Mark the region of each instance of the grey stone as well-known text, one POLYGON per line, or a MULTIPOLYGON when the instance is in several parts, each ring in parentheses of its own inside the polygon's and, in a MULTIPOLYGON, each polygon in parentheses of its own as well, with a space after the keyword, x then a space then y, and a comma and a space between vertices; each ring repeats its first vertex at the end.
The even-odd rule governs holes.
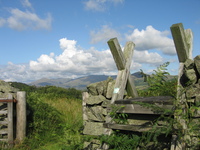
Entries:
POLYGON ((106 98, 111 99, 113 94, 115 82, 115 80, 108 82, 107 93, 106 94, 106 98))
POLYGON ((110 82, 113 80, 111 77, 107 77, 109 78, 107 80, 94 83, 91 84, 87 86, 88 92, 92 95, 101 95, 106 96, 108 84, 110 82))
POLYGON ((96 87, 98 95, 102 95, 105 96, 107 89, 107 81, 106 80, 104 81, 98 82, 96 87))
POLYGON ((184 73, 185 75, 188 80, 186 84, 188 85, 195 84, 197 82, 197 78, 196 73, 194 69, 188 69, 187 71, 186 69, 184 73))
POLYGON ((19 91, 19 90, 11 86, 11 84, 6 82, 2 80, 0 80, 0 97, 3 98, 7 98, 9 93, 11 93, 12 94, 15 99, 16 97, 16 92, 19 91))
POLYGON ((100 149, 101 143, 99 140, 95 139, 91 140, 93 141, 88 142, 84 142, 84 150, 87 150, 85 149, 90 150, 96 150, 100 149))
POLYGON ((103 123, 99 122, 86 122, 84 127, 83 134, 90 135, 101 135, 105 132, 104 131, 103 123))
POLYGON ((93 105, 102 103, 105 99, 106 101, 106 98, 105 97, 101 95, 96 95, 98 96, 89 96, 88 100, 87 98, 86 100, 86 104, 89 105, 93 105))
POLYGON ((101 106, 105 108, 109 106, 108 105, 112 102, 111 101, 106 99, 105 102, 104 100, 101 106))
POLYGON ((89 120, 102 122, 105 121, 106 110, 100 106, 95 106, 93 107, 87 107, 86 110, 87 116, 89 120))
POLYGON ((187 59, 184 64, 185 69, 193 69, 194 67, 194 61, 191 59, 187 59))
POLYGON ((200 90, 198 86, 200 86, 196 84, 194 85, 188 86, 186 89, 186 97, 189 99, 198 95, 200 95, 200 90))
POLYGON ((196 106, 200 106, 200 95, 197 95, 195 98, 195 104, 196 106))
POLYGON ((87 86, 88 92, 89 93, 91 93, 89 94, 96 96, 94 95, 98 95, 96 87, 98 83, 93 83, 87 86))
POLYGON ((200 55, 199 55, 195 57, 194 60, 195 65, 198 73, 200 76, 200 55))

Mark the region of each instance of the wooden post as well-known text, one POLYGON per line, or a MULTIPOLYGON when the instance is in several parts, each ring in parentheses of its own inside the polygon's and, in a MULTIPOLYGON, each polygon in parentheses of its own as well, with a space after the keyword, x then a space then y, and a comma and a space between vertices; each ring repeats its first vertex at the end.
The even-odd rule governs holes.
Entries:
POLYGON ((16 141, 20 143, 21 142, 22 142, 26 135, 26 119, 27 121, 26 116, 26 92, 22 91, 18 91, 20 92, 17 92, 17 103, 16 107, 17 121, 15 122, 17 122, 16 126, 17 124, 16 131, 17 129, 16 134, 16 141))
POLYGON ((127 90, 128 94, 134 98, 134 97, 138 97, 138 94, 131 76, 130 71, 130 67, 132 59, 134 49, 134 45, 135 46, 133 42, 127 42, 124 49, 124 54, 122 51, 118 41, 117 38, 113 38, 108 41, 108 44, 114 59, 117 67, 119 71, 118 72, 117 78, 116 81, 112 98, 111 103, 115 103, 113 102, 117 99, 123 99, 124 93, 127 86, 127 90))
POLYGON ((178 56, 179 60, 179 62, 185 62, 187 58, 188 59, 189 58, 188 55, 189 57, 188 45, 187 45, 185 33, 182 23, 177 23, 179 24, 174 24, 170 27, 171 31, 174 41, 174 42, 178 56))
POLYGON ((184 68, 184 62, 188 59, 192 59, 192 50, 193 44, 192 46, 193 39, 193 35, 191 30, 190 29, 184 30, 182 23, 177 23, 179 24, 174 24, 170 27, 172 34, 174 42, 179 60, 179 72, 178 77, 177 96, 176 107, 183 110, 183 113, 179 116, 175 116, 175 118, 177 121, 182 127, 182 132, 184 136, 183 139, 185 140, 181 143, 180 141, 172 142, 171 150, 176 150, 185 149, 186 143, 185 141, 188 140, 188 136, 189 138, 187 123, 184 117, 185 114, 186 116, 187 103, 186 98, 183 92, 184 89, 180 81, 181 78, 183 74, 184 68))
MULTIPOLYGON (((132 97, 138 97, 138 95, 135 87, 133 82, 132 81, 130 71, 130 65, 131 65, 134 48, 134 46, 135 46, 133 42, 127 42, 124 49, 124 53, 123 53, 119 44, 117 38, 113 38, 108 41, 108 44, 109 46, 114 59, 117 67, 118 69, 118 74, 117 76, 111 101, 111 104, 114 104, 115 100, 119 99, 123 99, 124 93, 125 93, 125 89, 128 88, 127 91, 132 97)), ((112 133, 112 129, 105 128, 104 134, 109 135, 112 133)), ((108 123, 112 121, 112 118, 108 115, 106 118, 106 123, 108 123)), ((108 149, 109 147, 110 146, 104 143, 103 145, 103 149, 108 149)))
MULTIPOLYGON (((7 115, 8 119, 8 145, 9 143, 12 147, 13 141, 13 102, 7 102, 8 112, 8 117, 7 115)), ((13 98, 11 94, 9 94, 8 97, 8 99, 12 99, 13 98)))

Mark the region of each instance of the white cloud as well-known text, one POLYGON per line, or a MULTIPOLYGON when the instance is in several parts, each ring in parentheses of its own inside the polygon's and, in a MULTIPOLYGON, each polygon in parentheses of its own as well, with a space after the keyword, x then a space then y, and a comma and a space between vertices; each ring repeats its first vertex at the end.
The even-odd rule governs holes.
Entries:
MULTIPOLYGON (((38 74, 40 73, 42 74, 46 73, 46 77, 49 76, 49 78, 52 74, 54 76, 59 74, 64 76, 71 77, 75 75, 79 76, 93 74, 101 74, 112 75, 117 73, 117 69, 115 63, 111 54, 110 50, 99 51, 94 48, 93 47, 88 50, 84 50, 77 47, 77 41, 73 40, 68 40, 67 38, 63 38, 59 40, 60 44, 60 48, 62 49, 62 53, 56 57, 52 52, 49 56, 44 54, 40 56, 37 60, 38 61, 30 61, 29 66, 30 64, 30 70, 33 71, 38 74)), ((131 70, 138 70, 143 66, 141 65, 147 63, 145 64, 157 65, 162 64, 163 60, 163 58, 157 53, 150 53, 147 51, 135 51, 134 54, 133 61, 131 66, 131 70)))
POLYGON ((37 16, 37 14, 29 12, 29 11, 24 12, 18 9, 11 9, 10 14, 11 12, 11 16, 7 19, 8 26, 13 29, 19 30, 32 29, 38 30, 39 29, 47 29, 47 30, 51 28, 52 17, 49 13, 45 19, 42 19, 37 16))
POLYGON ((83 74, 81 75, 88 74, 104 74, 105 72, 112 71, 116 69, 113 58, 112 58, 110 50, 100 51, 98 51, 93 48, 86 50, 78 49, 76 45, 77 42, 73 40, 69 40, 65 38, 63 38, 59 40, 60 44, 60 47, 63 51, 60 55, 56 56, 52 55, 54 54, 48 55, 44 55, 44 54, 40 56, 37 61, 30 61, 30 68, 31 70, 41 72, 48 71, 53 72, 51 71, 58 72, 65 72, 71 74, 83 74))
POLYGON ((105 25, 98 31, 94 31, 94 30, 90 32, 91 39, 91 43, 94 44, 100 42, 102 42, 107 43, 105 42, 111 38, 117 37, 119 39, 121 38, 120 35, 121 37, 120 33, 115 30, 111 28, 107 25, 105 25))
POLYGON ((170 35, 169 31, 159 31, 155 29, 151 26, 147 26, 146 29, 147 30, 143 30, 139 31, 138 29, 134 29, 134 30, 131 34, 127 34, 125 35, 127 40, 129 40, 133 41, 136 45, 136 49, 139 50, 145 50, 156 49, 161 51, 165 54, 171 55, 175 55, 176 53, 173 41, 172 39, 168 38, 169 33, 170 35))
POLYGON ((125 1, 123 0, 88 0, 84 2, 84 5, 86 10, 90 10, 102 12, 106 10, 109 3, 111 4, 115 4, 116 5, 120 3, 122 3, 125 1))
POLYGON ((163 63, 163 60, 162 55, 161 57, 158 53, 154 52, 150 53, 146 50, 144 51, 139 51, 135 50, 134 53, 133 59, 135 62, 142 63, 153 64, 158 65, 163 63))
MULTIPOLYGON (((55 55, 54 53, 46 54, 42 54, 37 60, 33 60, 28 63, 30 64, 14 64, 10 62, 5 66, 0 66, 0 79, 8 81, 29 82, 43 78, 71 78, 78 77, 86 75, 98 75, 102 74, 109 75, 117 75, 117 68, 115 64, 114 60, 109 49, 101 51, 97 50, 93 47, 87 50, 83 50, 77 46, 77 41, 73 40, 68 40, 67 38, 63 38, 59 40, 60 49, 62 50, 60 55, 55 55)), ((147 51, 139 51, 135 50, 131 67, 131 72, 135 72, 142 68, 146 65, 154 66, 154 68, 159 65, 163 63, 163 58, 157 53, 151 53, 147 51)))
POLYGON ((87 10, 103 11, 105 10, 104 5, 103 5, 105 1, 106 0, 101 1, 95 0, 89 0, 84 2, 85 8, 87 10))
POLYGON ((27 7, 32 8, 32 4, 28 1, 30 0, 21 0, 22 5, 25 7, 27 7))
POLYGON ((126 0, 109 0, 112 2, 116 4, 121 3, 122 3, 126 0))
MULTIPOLYGON (((29 29, 37 30, 42 29, 48 30, 51 29, 52 17, 49 13, 47 14, 45 18, 41 18, 35 13, 31 11, 27 10, 24 11, 17 8, 10 8, 9 11, 9 17, 5 18, 1 18, 0 16, 0 27, 3 26, 7 26, 12 29, 19 30, 19 31, 29 29)), ((31 10, 33 9, 31 3, 28 1, 30 0, 21 0, 22 5, 25 7, 30 9, 31 10)))
MULTIPOLYGON (((29 79, 31 78, 31 76, 28 77, 29 72, 28 69, 28 65, 26 64, 14 64, 11 62, 7 62, 9 63, 5 66, 1 66, 0 69, 0 79, 2 79, 6 81, 10 81, 25 82, 29 79)), ((32 76, 33 79, 35 77, 33 76, 32 76)))

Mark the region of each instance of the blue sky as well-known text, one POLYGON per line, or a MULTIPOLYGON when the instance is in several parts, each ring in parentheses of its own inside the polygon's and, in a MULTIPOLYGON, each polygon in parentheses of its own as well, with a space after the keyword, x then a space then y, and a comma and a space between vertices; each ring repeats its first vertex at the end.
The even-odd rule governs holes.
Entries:
POLYGON ((25 82, 26 83, 43 78, 76 78, 82 76, 94 74, 99 75, 113 75, 117 73, 117 69, 107 44, 107 42, 110 38, 117 37, 120 43, 122 48, 127 41, 132 41, 136 44, 131 69, 132 73, 141 69, 145 72, 149 73, 157 67, 165 62, 169 61, 168 71, 176 76, 179 65, 170 30, 170 25, 182 22, 185 29, 191 28, 194 37, 193 44, 193 57, 200 55, 200 0, 134 0, 50 0, 0 0, 0 47, 1 51, 0 60, 0 79, 7 81, 25 82))

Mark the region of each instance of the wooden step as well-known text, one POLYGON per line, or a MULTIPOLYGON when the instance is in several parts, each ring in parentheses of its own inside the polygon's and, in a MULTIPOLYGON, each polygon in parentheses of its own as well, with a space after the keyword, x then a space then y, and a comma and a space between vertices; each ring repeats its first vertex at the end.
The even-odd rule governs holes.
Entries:
MULTIPOLYGON (((121 124, 108 123, 104 123, 103 125, 105 129, 106 128, 118 130, 132 131, 137 132, 144 132, 148 131, 152 129, 152 126, 146 125, 135 125, 121 124)), ((162 127, 157 127, 160 128, 162 127)))
POLYGON ((4 115, 8 114, 8 111, 6 110, 1 110, 0 113, 0 115, 4 115))
POLYGON ((8 134, 8 129, 6 127, 5 129, 1 129, 0 132, 0 134, 8 134))
POLYGON ((8 125, 8 121, 0 121, 0 125, 8 125))

